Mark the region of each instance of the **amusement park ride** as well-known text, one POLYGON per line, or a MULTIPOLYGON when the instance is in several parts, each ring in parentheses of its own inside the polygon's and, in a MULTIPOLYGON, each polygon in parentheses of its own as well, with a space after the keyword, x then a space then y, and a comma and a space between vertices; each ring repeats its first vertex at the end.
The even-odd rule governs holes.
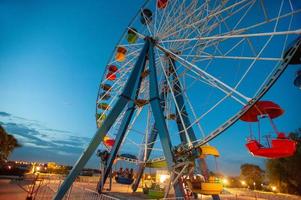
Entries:
MULTIPOLYGON (((98 185, 98 190, 101 194, 114 162, 121 160, 135 163, 137 167, 134 178, 116 177, 117 183, 131 185, 133 191, 137 190, 145 168, 153 168, 166 167, 170 173, 170 180, 160 197, 167 197, 173 187, 175 197, 191 198, 191 194, 211 195, 213 199, 219 199, 219 195, 223 189, 221 181, 209 172, 206 160, 209 156, 220 157, 220 152, 208 143, 239 120, 250 123, 258 123, 258 128, 267 118, 277 138, 267 138, 268 144, 264 145, 261 139, 259 128, 257 140, 252 133, 245 146, 252 155, 267 158, 278 158, 292 156, 296 149, 296 142, 277 129, 273 120, 285 113, 280 106, 271 101, 260 100, 290 64, 300 64, 301 50, 300 24, 301 16, 301 4, 295 1, 285 0, 278 1, 248 0, 233 1, 223 0, 202 1, 194 0, 148 0, 141 8, 125 30, 108 63, 100 85, 96 103, 96 120, 98 129, 91 142, 83 153, 58 191, 54 199, 61 200, 101 142, 106 151, 98 152, 102 159, 103 169, 102 179, 98 185), (127 150, 136 154, 129 157, 121 154, 127 150), (194 180, 194 174, 202 174, 202 179, 194 180)), ((300 89, 300 70, 294 83, 300 89)))

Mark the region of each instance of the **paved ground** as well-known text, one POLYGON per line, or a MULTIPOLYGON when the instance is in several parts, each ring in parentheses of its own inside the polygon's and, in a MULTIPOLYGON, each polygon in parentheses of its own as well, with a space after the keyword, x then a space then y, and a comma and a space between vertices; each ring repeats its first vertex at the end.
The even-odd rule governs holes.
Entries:
MULTIPOLYGON (((240 189, 230 188, 226 188, 225 194, 220 195, 221 200, 301 200, 301 196, 296 196, 276 193, 256 191, 240 189)), ((96 182, 75 182, 72 188, 70 193, 66 193, 70 200, 80 200, 84 199, 88 200, 93 199, 99 199, 99 195, 96 191, 96 182)), ((13 181, 2 179, 0 179, 0 200, 25 200, 26 196, 26 192, 25 192, 13 181)), ((148 197, 142 193, 141 188, 136 193, 132 193, 130 186, 118 184, 113 181, 113 186, 111 191, 107 191, 106 194, 124 200, 132 200, 147 199, 148 197)), ((36 199, 51 200, 53 196, 56 192, 62 180, 58 179, 46 180, 41 187, 38 194, 36 199)), ((199 194, 199 199, 206 200, 213 199, 209 196, 200 196, 199 194)), ((19 183, 26 187, 26 183, 24 180, 19 183)), ((107 184, 105 188, 109 187, 107 184)))
POLYGON ((6 179, 0 179, 0 200, 25 200, 27 195, 26 192, 21 189, 15 182, 11 182, 10 180, 6 179))

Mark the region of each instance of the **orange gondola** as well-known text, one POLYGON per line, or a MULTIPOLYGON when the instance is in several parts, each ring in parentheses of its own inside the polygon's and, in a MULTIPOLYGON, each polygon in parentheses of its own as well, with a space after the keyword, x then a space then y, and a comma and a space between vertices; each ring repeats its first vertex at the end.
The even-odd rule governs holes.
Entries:
POLYGON ((110 108, 110 106, 106 103, 99 103, 98 106, 99 109, 105 110, 109 110, 110 108))
POLYGON ((115 54, 115 58, 118 62, 122 62, 124 61, 126 57, 127 49, 125 47, 119 46, 117 49, 116 56, 115 54))

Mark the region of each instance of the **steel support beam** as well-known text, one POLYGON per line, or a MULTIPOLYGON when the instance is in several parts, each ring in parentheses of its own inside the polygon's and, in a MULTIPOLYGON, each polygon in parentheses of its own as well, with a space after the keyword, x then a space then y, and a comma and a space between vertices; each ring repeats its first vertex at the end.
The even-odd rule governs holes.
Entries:
MULTIPOLYGON (((153 50, 154 44, 150 42, 149 57, 149 69, 150 73, 149 77, 150 85, 150 102, 155 121, 158 131, 161 143, 168 167, 169 170, 173 170, 172 169, 174 165, 174 162, 171 143, 167 126, 165 122, 165 119, 161 105, 161 102, 159 97, 157 77, 155 63, 154 52, 154 48, 153 50)), ((184 197, 185 195, 183 187, 184 186, 178 182, 174 184, 174 189, 176 197, 184 197)))
MULTIPOLYGON (((149 159, 152 149, 156 140, 158 133, 155 123, 152 128, 150 136, 148 142, 146 153, 145 160, 146 162, 149 159)), ((146 163, 139 163, 137 174, 137 176, 135 180, 133 186, 132 184, 132 189, 134 192, 136 191, 138 187, 143 174, 145 169, 146 163)))
MULTIPOLYGON (((148 143, 146 152, 145 161, 146 161, 149 159, 152 149, 157 138, 158 132, 157 127, 156 129, 156 124, 154 123, 153 127, 152 127, 150 136, 148 139, 147 143, 148 143)), ((144 163, 140 163, 138 167, 137 176, 133 185, 132 184, 132 189, 134 192, 136 191, 138 187, 143 174, 145 169, 146 164, 144 163)), ((166 90, 162 89, 160 97, 161 101, 161 106, 164 106, 165 104, 165 97, 167 93, 166 90)), ((163 85, 167 85, 167 81, 165 78, 163 85)))
POLYGON ((133 114, 136 109, 134 101, 138 96, 142 80, 142 78, 140 75, 143 70, 144 72, 146 61, 146 56, 148 52, 149 42, 147 39, 146 42, 145 47, 148 49, 144 49, 144 50, 140 55, 139 60, 138 58, 137 65, 139 65, 140 70, 138 74, 136 74, 136 83, 133 88, 133 93, 132 93, 130 98, 131 100, 128 104, 128 109, 125 113, 118 131, 117 135, 115 139, 115 142, 111 151, 104 171, 105 171, 103 175, 103 181, 100 185, 99 183, 97 189, 99 193, 101 193, 107 178, 109 174, 121 144, 127 131, 128 127, 129 124, 132 118, 133 114))
MULTIPOLYGON (((186 133, 184 130, 184 126, 186 127, 191 127, 186 130, 189 138, 192 142, 197 140, 193 128, 192 128, 186 108, 184 98, 182 94, 182 88, 181 84, 177 75, 176 68, 175 60, 173 58, 169 58, 169 71, 172 73, 173 77, 173 89, 176 101, 177 104, 181 112, 178 112, 177 108, 176 110, 176 121, 178 129, 180 133, 180 138, 182 142, 182 143, 186 144, 188 142, 185 135, 186 133), (184 125, 182 123, 181 118, 183 119, 183 121, 184 125)), ((195 160, 195 173, 207 171, 207 165, 205 159, 199 159, 199 158, 195 160)), ((212 195, 213 200, 219 200, 219 195, 212 195)), ((199 153, 198 151, 194 150, 194 154, 198 155, 199 153)), ((208 178, 205 174, 205 176, 208 181, 208 178)))
POLYGON ((61 200, 64 196, 72 184, 94 152, 109 130, 127 104, 131 97, 136 93, 139 83, 137 79, 140 75, 142 71, 142 65, 145 61, 145 57, 149 49, 149 44, 150 46, 149 40, 146 40, 143 48, 134 67, 121 95, 120 96, 115 105, 110 112, 102 125, 97 131, 88 146, 82 154, 61 186, 52 200, 61 200))
POLYGON ((190 127, 190 128, 187 129, 188 136, 190 140, 190 141, 194 141, 197 139, 194 132, 192 127, 191 126, 191 123, 189 119, 184 101, 184 98, 182 94, 182 88, 179 79, 175 70, 175 66, 176 67, 174 59, 170 58, 169 59, 169 69, 170 71, 173 75, 173 88, 176 101, 177 104, 180 110, 180 113, 176 108, 176 121, 180 135, 181 141, 186 144, 188 142, 184 134, 185 134, 184 127, 190 127), (183 127, 181 120, 182 117, 184 125, 183 127), (180 114, 181 116, 181 118, 180 119, 180 114))

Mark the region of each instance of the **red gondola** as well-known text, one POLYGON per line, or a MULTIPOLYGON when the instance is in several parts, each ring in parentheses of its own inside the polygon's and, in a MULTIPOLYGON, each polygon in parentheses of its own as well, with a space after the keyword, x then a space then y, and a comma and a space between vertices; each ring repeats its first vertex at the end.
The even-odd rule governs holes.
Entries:
POLYGON ((114 139, 108 139, 104 141, 104 144, 107 146, 112 147, 114 145, 115 141, 114 139))
POLYGON ((278 135, 277 139, 272 139, 271 142, 271 147, 265 147, 262 145, 256 140, 249 140, 246 146, 250 152, 253 156, 268 158, 273 159, 287 157, 293 156, 296 150, 296 148, 297 142, 287 138, 285 136, 282 132, 280 135, 283 134, 284 138, 279 138, 279 136, 278 135))
POLYGON ((118 70, 117 66, 113 65, 110 65, 108 68, 109 71, 113 73, 117 72, 118 70))
POLYGON ((168 4, 168 0, 157 0, 157 6, 159 9, 163 9, 166 8, 167 4, 168 4))
MULTIPOLYGON (((268 146, 265 146, 260 143, 260 140, 253 139, 252 134, 246 145, 250 153, 254 156, 269 158, 271 159, 287 157, 294 155, 296 149, 296 145, 297 145, 296 141, 290 139, 286 137, 284 133, 281 133, 277 131, 276 127, 273 123, 272 119, 281 116, 284 112, 284 110, 280 108, 280 106, 270 101, 259 101, 243 115, 240 119, 247 122, 258 122, 259 124, 261 118, 268 117, 272 126, 274 130, 277 135, 277 139, 271 139, 271 141, 268 140, 268 146)), ((257 133, 259 134, 258 138, 260 139, 260 131, 257 133)))
POLYGON ((106 76, 106 79, 112 81, 116 80, 116 74, 114 73, 109 72, 106 76))

